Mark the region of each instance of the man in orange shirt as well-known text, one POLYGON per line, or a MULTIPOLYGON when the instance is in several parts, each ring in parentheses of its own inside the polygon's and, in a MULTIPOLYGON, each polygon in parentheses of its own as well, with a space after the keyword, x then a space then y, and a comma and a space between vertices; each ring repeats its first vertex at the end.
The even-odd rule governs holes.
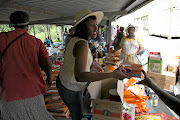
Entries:
POLYGON ((47 80, 46 81, 48 86, 51 86, 51 65, 48 53, 44 45, 41 40, 35 37, 30 35, 27 33, 29 20, 29 16, 26 12, 20 11, 16 11, 10 15, 10 20, 13 25, 16 29, 13 31, 0 33, 0 53, 1 57, 0 66, 0 104, 1 114, 3 119, 24 120, 41 120, 39 119, 48 120, 54 120, 54 118, 50 115, 46 109, 43 96, 42 94, 46 92, 46 84, 42 76, 40 66, 44 70, 47 76, 47 80), (7 51, 2 55, 2 54, 5 49, 15 38, 17 38, 7 49, 7 51))

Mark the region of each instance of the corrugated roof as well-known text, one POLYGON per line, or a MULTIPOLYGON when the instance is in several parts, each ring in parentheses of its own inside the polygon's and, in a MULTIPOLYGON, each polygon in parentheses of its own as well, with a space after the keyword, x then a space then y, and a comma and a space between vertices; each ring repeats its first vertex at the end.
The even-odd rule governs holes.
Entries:
POLYGON ((33 24, 72 24, 74 23, 74 19, 77 12, 83 9, 88 8, 93 11, 103 11, 105 14, 104 20, 106 20, 108 16, 113 18, 117 18, 114 16, 121 16, 126 14, 129 12, 131 12, 141 5, 145 4, 153 0, 1 0, 0 3, 0 24, 9 23, 9 15, 13 12, 17 10, 22 10, 27 12, 30 16, 30 23, 33 24))

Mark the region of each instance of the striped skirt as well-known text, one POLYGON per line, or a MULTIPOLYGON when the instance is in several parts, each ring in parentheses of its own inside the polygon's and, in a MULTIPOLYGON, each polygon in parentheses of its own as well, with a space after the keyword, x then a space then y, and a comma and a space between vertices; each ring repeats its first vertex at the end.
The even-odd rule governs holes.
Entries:
POLYGON ((46 109, 46 108, 43 95, 39 95, 37 96, 25 99, 14 101, 7 102, 1 101, 0 100, 0 104, 1 116, 3 120, 55 120, 46 109))

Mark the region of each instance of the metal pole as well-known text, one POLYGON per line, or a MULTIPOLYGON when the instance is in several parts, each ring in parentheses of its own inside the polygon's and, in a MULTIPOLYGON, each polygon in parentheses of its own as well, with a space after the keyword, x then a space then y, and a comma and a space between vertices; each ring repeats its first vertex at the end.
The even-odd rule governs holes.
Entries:
POLYGON ((111 22, 111 18, 109 18, 109 23, 110 31, 109 29, 110 40, 109 38, 110 42, 110 46, 112 46, 112 38, 111 40, 112 36, 112 29, 111 22))
POLYGON ((48 34, 47 39, 49 37, 48 30, 48 25, 46 25, 47 27, 47 36, 48 34))
POLYGON ((44 26, 45 36, 45 41, 46 39, 46 34, 45 25, 42 26, 44 26))
POLYGON ((173 18, 172 14, 173 8, 170 8, 169 11, 170 11, 169 20, 169 32, 167 37, 169 41, 171 38, 172 26, 172 16, 173 18))
POLYGON ((64 38, 63 34, 64 30, 64 26, 60 26, 62 27, 61 31, 62 41, 64 44, 64 38))
POLYGON ((50 29, 52 25, 50 25, 49 30, 49 36, 51 40, 51 36, 50 29))
POLYGON ((35 37, 35 28, 33 24, 34 35, 35 37))
POLYGON ((57 24, 56 26, 56 30, 57 34, 57 39, 59 42, 59 36, 57 28, 57 24))

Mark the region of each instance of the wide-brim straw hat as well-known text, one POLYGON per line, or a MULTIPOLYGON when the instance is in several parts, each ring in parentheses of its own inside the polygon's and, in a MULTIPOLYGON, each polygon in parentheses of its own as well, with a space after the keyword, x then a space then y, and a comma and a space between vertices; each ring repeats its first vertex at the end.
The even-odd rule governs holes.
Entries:
POLYGON ((101 11, 92 12, 92 11, 88 9, 84 9, 82 10, 77 13, 75 18, 76 22, 74 26, 72 27, 74 28, 81 22, 85 19, 89 17, 90 16, 95 16, 97 21, 97 25, 98 24, 102 21, 104 15, 105 14, 101 11))
POLYGON ((129 28, 133 27, 134 29, 135 27, 135 32, 139 31, 138 30, 138 26, 135 26, 131 24, 129 25, 128 26, 125 31, 127 33, 129 28))

